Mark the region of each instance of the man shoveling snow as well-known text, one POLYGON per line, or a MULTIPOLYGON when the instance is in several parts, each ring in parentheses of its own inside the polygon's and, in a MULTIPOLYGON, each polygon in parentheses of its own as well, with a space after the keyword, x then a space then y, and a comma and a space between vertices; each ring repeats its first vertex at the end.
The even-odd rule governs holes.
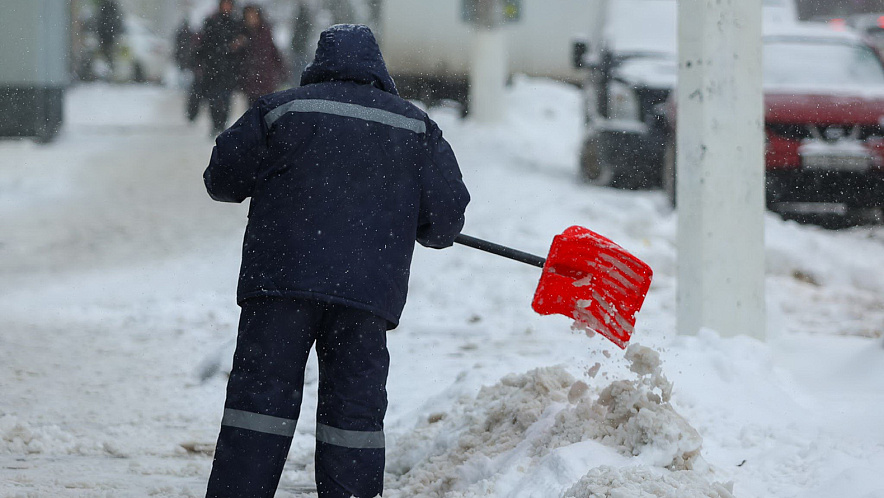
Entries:
POLYGON ((414 241, 433 248, 449 247, 461 230, 469 197, 454 154, 435 123, 421 110, 399 97, 372 33, 366 26, 336 25, 322 32, 313 62, 304 71, 299 88, 264 96, 218 139, 204 177, 208 193, 218 201, 239 202, 251 197, 237 296, 242 309, 237 344, 207 497, 273 496, 278 485, 299 414, 308 353, 315 341, 320 373, 316 434, 315 475, 320 497, 374 497, 383 491, 386 382, 389 365, 385 331, 397 326, 405 301, 414 241))

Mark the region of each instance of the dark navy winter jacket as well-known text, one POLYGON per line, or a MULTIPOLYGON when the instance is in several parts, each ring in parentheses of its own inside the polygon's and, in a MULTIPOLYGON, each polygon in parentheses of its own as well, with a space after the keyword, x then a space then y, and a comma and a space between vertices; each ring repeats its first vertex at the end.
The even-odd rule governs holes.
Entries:
POLYGON ((464 224, 464 213, 469 197, 454 154, 436 124, 423 111, 399 97, 371 31, 365 26, 337 25, 322 33, 313 63, 303 73, 301 87, 265 96, 217 139, 204 179, 209 194, 217 201, 240 202, 251 197, 238 290, 238 302, 257 296, 305 297, 349 305, 375 313, 396 326, 405 303, 409 272, 415 240, 427 247, 440 248, 450 246, 464 224))

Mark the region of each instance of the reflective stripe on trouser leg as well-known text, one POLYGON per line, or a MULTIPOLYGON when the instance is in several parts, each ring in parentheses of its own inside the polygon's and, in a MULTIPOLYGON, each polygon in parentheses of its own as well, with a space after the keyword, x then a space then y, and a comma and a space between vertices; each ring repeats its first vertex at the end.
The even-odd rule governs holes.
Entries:
POLYGON ((387 321, 375 315, 342 306, 330 306, 317 339, 316 348, 320 370, 317 414, 316 473, 317 489, 321 498, 375 497, 383 492, 384 451, 383 420, 387 405, 385 384, 389 367, 389 356, 386 346, 387 321))
POLYGON ((223 418, 221 424, 223 426, 235 427, 252 431, 289 437, 293 437, 296 426, 296 420, 281 418, 245 411, 230 409, 225 409, 223 418))
POLYGON ((295 430, 296 420, 285 419, 241 410, 225 409, 222 421, 210 483, 208 497, 273 497, 283 469, 295 430))
POLYGON ((291 437, 277 435, 224 425, 220 431, 206 496, 208 498, 272 498, 275 494, 292 440, 291 437))
POLYGON ((233 368, 228 383, 227 398, 207 493, 208 497, 273 497, 285 463, 300 408, 304 369, 316 332, 320 327, 324 306, 314 301, 283 299, 257 299, 244 302, 233 368))
POLYGON ((384 431, 351 431, 340 429, 317 423, 316 432, 316 439, 325 443, 348 448, 361 449, 376 449, 385 447, 384 431))

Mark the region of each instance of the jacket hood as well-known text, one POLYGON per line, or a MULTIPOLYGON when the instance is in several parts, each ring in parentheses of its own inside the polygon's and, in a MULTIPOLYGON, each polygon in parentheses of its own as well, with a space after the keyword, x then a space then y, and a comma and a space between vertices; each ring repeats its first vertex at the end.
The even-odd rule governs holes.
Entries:
POLYGON ((377 42, 371 30, 365 25, 341 24, 330 27, 321 33, 314 60, 305 69, 300 82, 302 86, 316 83, 336 81, 351 81, 364 84, 370 84, 391 94, 399 95, 393 80, 388 72, 377 42))

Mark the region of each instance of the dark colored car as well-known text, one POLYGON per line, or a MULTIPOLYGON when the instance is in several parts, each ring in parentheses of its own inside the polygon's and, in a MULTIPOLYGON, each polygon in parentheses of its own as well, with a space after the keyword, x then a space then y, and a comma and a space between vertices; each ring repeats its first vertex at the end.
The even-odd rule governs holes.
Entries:
MULTIPOLYGON (((575 63, 587 69, 584 85, 585 129, 579 160, 581 178, 590 184, 626 188, 652 188, 660 186, 666 139, 665 104, 676 84, 677 72, 677 26, 678 8, 676 0, 607 0, 599 38, 591 41, 595 46, 575 47, 575 63)), ((765 29, 796 23, 797 14, 793 0, 762 0, 765 29)))
POLYGON ((581 178, 590 184, 628 188, 647 188, 659 185, 666 132, 663 107, 675 83, 677 71, 677 4, 675 0, 616 0, 608 3, 600 39, 594 41, 596 46, 586 48, 589 54, 579 56, 577 62, 588 70, 584 90, 585 114, 585 131, 579 159, 581 178))
MULTIPOLYGON (((846 214, 852 211, 884 206, 884 67, 872 48, 851 33, 834 31, 825 27, 797 26, 780 33, 769 33, 764 38, 764 89, 766 144, 765 153, 767 204, 772 210, 787 214, 846 214)), ((671 132, 664 161, 664 186, 673 202, 675 198, 675 136, 671 132)), ((674 105, 668 105, 667 116, 670 131, 674 130, 674 105)))

